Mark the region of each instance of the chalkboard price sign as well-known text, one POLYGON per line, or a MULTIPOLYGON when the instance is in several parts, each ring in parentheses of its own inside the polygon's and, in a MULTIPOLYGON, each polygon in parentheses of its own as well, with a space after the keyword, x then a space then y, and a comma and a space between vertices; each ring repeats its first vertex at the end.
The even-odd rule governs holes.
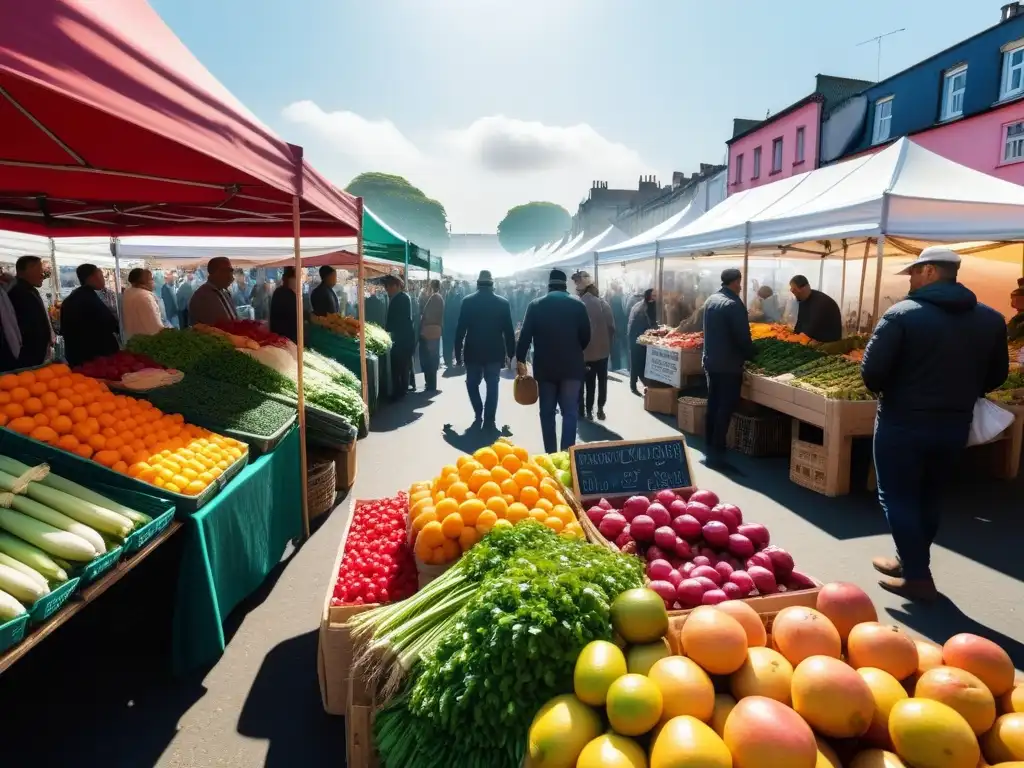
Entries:
POLYGON ((577 497, 601 496, 645 495, 664 489, 679 489, 693 486, 692 474, 689 464, 685 439, 679 436, 638 441, 612 441, 577 445, 570 449, 571 470, 577 497))

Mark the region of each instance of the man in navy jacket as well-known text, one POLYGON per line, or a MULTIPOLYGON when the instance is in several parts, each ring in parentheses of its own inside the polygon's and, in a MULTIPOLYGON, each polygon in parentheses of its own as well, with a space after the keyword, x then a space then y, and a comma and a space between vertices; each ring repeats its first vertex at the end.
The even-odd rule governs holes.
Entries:
POLYGON ((726 469, 731 468, 725 461, 726 439, 732 414, 739 402, 745 361, 754 358, 755 350, 752 342, 746 309, 739 295, 742 288, 742 275, 739 269, 729 268, 721 273, 722 288, 708 298, 704 306, 704 337, 703 362, 708 388, 708 398, 705 421, 706 463, 726 469))
POLYGON ((453 350, 456 366, 466 365, 466 385, 474 413, 474 426, 479 427, 483 423, 484 429, 495 430, 500 373, 506 360, 514 356, 515 337, 510 305, 507 299, 496 294, 490 270, 482 270, 477 281, 477 291, 461 299, 453 350), (482 402, 479 389, 482 380, 486 385, 486 400, 482 402))
POLYGON ((912 600, 933 601, 938 595, 930 570, 930 547, 938 532, 942 486, 966 447, 976 400, 999 387, 1008 375, 1009 365, 1006 328, 1001 314, 978 302, 975 295, 956 280, 961 257, 951 249, 937 246, 924 249, 916 261, 899 273, 910 276, 910 294, 883 314, 866 348, 860 369, 865 386, 879 397, 874 436, 874 457, 879 501, 885 512, 898 557, 873 559, 873 568, 890 578, 878 582, 884 589, 912 600))

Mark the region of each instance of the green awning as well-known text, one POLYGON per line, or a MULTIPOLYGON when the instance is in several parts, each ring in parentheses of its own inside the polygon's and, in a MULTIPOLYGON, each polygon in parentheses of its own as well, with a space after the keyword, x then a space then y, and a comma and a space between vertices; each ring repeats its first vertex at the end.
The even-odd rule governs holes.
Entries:
POLYGON ((408 248, 408 264, 426 270, 430 265, 430 258, 429 250, 423 249, 409 241, 364 205, 362 227, 364 255, 402 265, 406 264, 406 252, 408 248))

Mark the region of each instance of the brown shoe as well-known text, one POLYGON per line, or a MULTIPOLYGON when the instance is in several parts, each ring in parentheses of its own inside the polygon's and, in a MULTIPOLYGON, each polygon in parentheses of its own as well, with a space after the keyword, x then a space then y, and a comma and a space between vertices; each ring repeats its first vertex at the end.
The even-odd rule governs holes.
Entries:
POLYGON ((938 592, 932 579, 912 579, 895 578, 879 580, 879 586, 887 591, 911 601, 931 603, 938 599, 938 592))
POLYGON ((903 572, 902 565, 897 557, 875 557, 872 561, 873 568, 884 575, 893 578, 902 578, 903 572))

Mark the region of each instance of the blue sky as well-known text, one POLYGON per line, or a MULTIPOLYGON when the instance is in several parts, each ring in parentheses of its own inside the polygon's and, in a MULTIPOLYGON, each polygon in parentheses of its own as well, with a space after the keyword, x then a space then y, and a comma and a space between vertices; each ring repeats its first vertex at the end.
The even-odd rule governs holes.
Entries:
POLYGON ((510 205, 547 198, 574 210, 595 178, 632 187, 640 174, 653 173, 666 183, 674 170, 693 172, 700 162, 722 162, 733 117, 761 118, 811 93, 815 73, 874 79, 877 47, 857 42, 903 26, 907 31, 885 40, 882 59, 883 78, 999 21, 1000 0, 861 0, 857 4, 803 0, 440 0, 272 0, 150 0, 159 13, 198 58, 259 117, 288 140, 304 146, 313 164, 342 186, 359 172, 375 169, 402 174, 445 204, 455 232, 491 232, 510 205))

